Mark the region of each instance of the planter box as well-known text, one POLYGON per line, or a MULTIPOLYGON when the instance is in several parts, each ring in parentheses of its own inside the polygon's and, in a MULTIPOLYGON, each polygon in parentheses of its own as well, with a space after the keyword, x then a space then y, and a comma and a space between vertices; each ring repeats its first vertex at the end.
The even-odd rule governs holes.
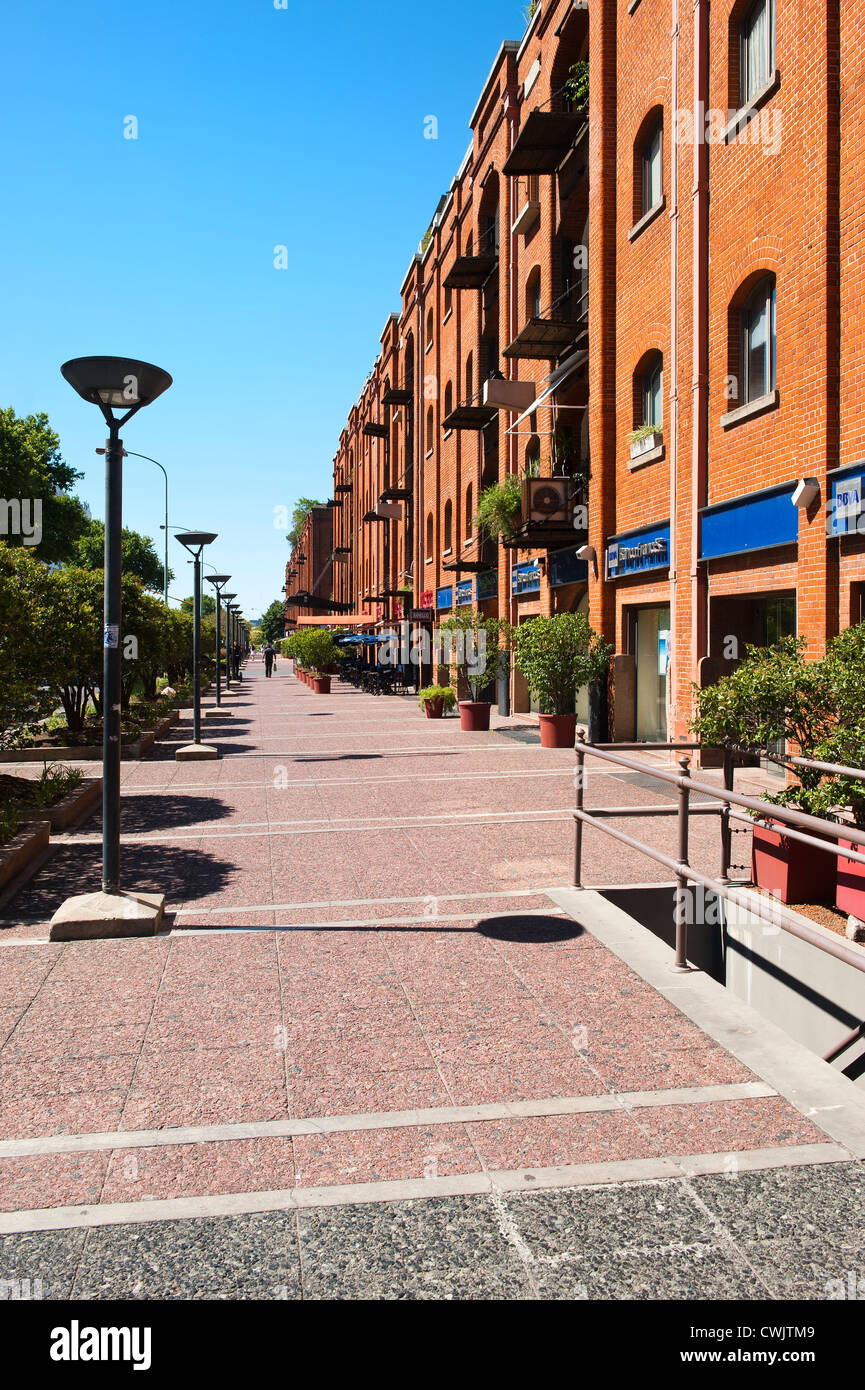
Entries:
MULTIPOLYGON (((52 745, 0 752, 0 763, 65 762, 101 762, 103 754, 102 741, 96 745, 66 746, 52 745)), ((181 708, 187 708, 185 704, 179 708, 174 709, 151 730, 144 731, 137 741, 123 743, 121 753, 123 759, 137 760, 145 756, 151 751, 156 741, 164 736, 179 719, 181 708)))
POLYGON ((95 809, 100 800, 103 782, 101 777, 89 779, 52 807, 41 808, 25 816, 25 823, 32 826, 47 820, 52 831, 63 831, 76 824, 95 809))
POLYGON ((836 886, 836 856, 829 852, 792 840, 779 828, 755 824, 753 831, 752 858, 752 877, 756 885, 785 903, 833 904, 835 900, 836 886))
POLYGON ((576 740, 577 714, 560 715, 540 714, 539 719, 541 738, 541 746, 547 748, 574 748, 576 740))
POLYGON ((492 706, 490 702, 466 701, 459 701, 461 727, 462 731, 476 732, 489 731, 492 706))
POLYGON ((630 444, 630 460, 638 460, 645 455, 661 447, 663 443, 663 434, 659 432, 655 432, 643 438, 630 444))
MULTIPOLYGON (((835 902, 837 909, 861 920, 865 920, 865 865, 839 856, 837 863, 837 878, 835 902)), ((865 846, 853 845, 850 841, 839 839, 839 847, 843 849, 855 849, 857 853, 865 853, 865 846)))
POLYGON ((329 695, 331 692, 331 677, 328 675, 313 678, 313 688, 315 693, 319 695, 329 695))
POLYGON ((14 879, 20 876, 49 847, 50 831, 50 822, 44 819, 26 826, 20 831, 4 847, 0 847, 0 889, 4 888, 14 879))

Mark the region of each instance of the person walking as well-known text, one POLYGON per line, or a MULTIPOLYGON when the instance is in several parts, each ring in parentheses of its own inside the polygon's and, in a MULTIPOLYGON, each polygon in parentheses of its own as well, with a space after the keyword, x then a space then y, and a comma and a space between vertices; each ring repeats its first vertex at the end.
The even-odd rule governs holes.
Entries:
POLYGON ((275 650, 269 642, 263 648, 263 654, 265 666, 265 677, 270 678, 272 674, 275 657, 275 650))

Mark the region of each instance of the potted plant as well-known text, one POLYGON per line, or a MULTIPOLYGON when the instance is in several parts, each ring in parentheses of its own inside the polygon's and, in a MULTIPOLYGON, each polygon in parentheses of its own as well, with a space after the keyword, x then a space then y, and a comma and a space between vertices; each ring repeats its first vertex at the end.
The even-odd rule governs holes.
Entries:
POLYGON ((305 666, 308 672, 308 682, 317 694, 331 694, 331 681, 330 668, 336 664, 339 656, 339 651, 329 630, 321 628, 311 628, 304 632, 302 640, 302 650, 305 666))
POLYGON ((466 609, 455 614, 443 623, 440 630, 447 636, 442 660, 456 668, 458 679, 458 689, 469 690, 471 699, 459 699, 461 730, 471 732, 489 731, 492 702, 482 698, 496 671, 501 637, 510 632, 509 625, 502 620, 489 618, 476 609, 466 609))
POLYGON ((421 690, 418 697, 418 703, 424 709, 427 719, 438 719, 443 718, 445 713, 450 711, 454 708, 456 701, 456 695, 452 688, 438 685, 434 685, 421 690))
POLYGON ((562 613, 549 617, 537 617, 521 625, 514 636, 515 662, 542 708, 539 717, 542 747, 551 748, 574 747, 576 732, 576 697, 578 690, 602 676, 609 666, 612 649, 591 627, 584 613, 562 613))
POLYGON ((520 479, 517 474, 508 474, 502 482, 495 483, 485 489, 480 495, 477 512, 473 520, 475 527, 485 532, 490 538, 509 537, 513 534, 522 508, 522 492, 520 479))
POLYGON ((661 446, 663 442, 663 427, 655 424, 645 424, 632 431, 629 436, 630 454, 631 460, 638 460, 644 455, 661 446))
MULTIPOLYGON (((704 745, 727 748, 738 754, 755 754, 775 746, 791 780, 780 792, 762 796, 766 803, 787 806, 825 819, 832 817, 837 790, 818 771, 783 762, 789 744, 805 757, 815 759, 837 729, 839 696, 836 680, 826 662, 808 662, 804 656, 805 638, 788 637, 771 647, 747 646, 745 658, 734 672, 701 691, 695 687, 696 715, 690 727, 704 745)), ((786 902, 833 903, 836 889, 836 855, 792 839, 784 832, 784 823, 767 815, 755 817, 752 845, 752 877, 757 886, 786 902)))

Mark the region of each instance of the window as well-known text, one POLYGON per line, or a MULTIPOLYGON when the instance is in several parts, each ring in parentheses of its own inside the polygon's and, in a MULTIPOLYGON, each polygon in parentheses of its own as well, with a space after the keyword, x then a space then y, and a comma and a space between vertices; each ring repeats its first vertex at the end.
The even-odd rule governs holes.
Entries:
POLYGON ((426 562, 429 563, 433 560, 434 538, 434 524, 432 512, 427 515, 426 530, 426 562))
POLYGON ((449 553, 452 549, 453 511, 452 503, 449 499, 445 506, 444 513, 444 553, 449 553))
POLYGON ((447 318, 452 311, 452 289, 445 285, 444 294, 444 317, 447 318))
POLYGON ((526 319, 539 318, 541 314, 541 273, 540 268, 536 267, 529 277, 526 290, 526 319))
POLYGON ((445 389, 444 400, 444 410, 445 420, 452 413, 453 407, 453 387, 451 382, 448 382, 445 389))
POLYGON ((652 360, 642 379, 642 424, 661 427, 663 423, 663 359, 659 355, 652 360))
POLYGON ((473 394, 473 355, 470 351, 466 360, 465 371, 465 399, 471 401, 473 394))
POLYGON ((775 67, 775 0, 756 0, 745 13, 741 22, 739 39, 740 89, 740 106, 747 106, 769 82, 775 67))
POLYGON ((472 486, 470 483, 466 489, 465 506, 465 533, 466 539, 471 539, 473 532, 473 491, 472 486))
POLYGON ((540 437, 534 436, 527 443, 525 455, 525 473, 527 477, 540 477, 541 453, 540 437))
POLYGON ((427 350, 432 347, 434 334, 434 321, 432 308, 430 309, 427 317, 426 346, 427 350))
POLYGON ((427 413, 426 434, 426 448, 427 454, 432 452, 434 445, 434 414, 433 407, 429 406, 427 413))
POLYGON ((663 194, 663 120, 657 120, 651 128, 642 146, 642 201, 641 212, 643 216, 651 211, 661 202, 663 194))
POLYGON ((743 306, 741 320, 741 351, 743 398, 744 404, 758 400, 775 390, 776 322, 774 277, 766 277, 760 281, 743 306))

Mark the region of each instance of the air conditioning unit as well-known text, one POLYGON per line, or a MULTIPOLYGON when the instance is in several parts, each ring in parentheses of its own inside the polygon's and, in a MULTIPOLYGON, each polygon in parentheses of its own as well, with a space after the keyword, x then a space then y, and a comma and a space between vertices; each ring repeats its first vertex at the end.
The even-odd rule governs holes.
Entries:
POLYGON ((522 514, 524 523, 534 526, 567 527, 573 525, 573 481, 566 477, 542 478, 531 477, 522 479, 522 514))

